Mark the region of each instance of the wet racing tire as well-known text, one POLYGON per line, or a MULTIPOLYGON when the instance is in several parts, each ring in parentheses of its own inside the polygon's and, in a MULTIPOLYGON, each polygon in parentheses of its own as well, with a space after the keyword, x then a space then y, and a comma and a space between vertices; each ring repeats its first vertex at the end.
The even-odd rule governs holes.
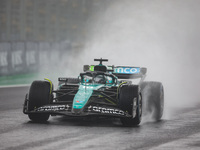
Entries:
POLYGON ((145 108, 146 113, 151 113, 152 117, 153 120, 158 121, 162 118, 163 114, 164 106, 164 89, 162 83, 158 82, 155 82, 151 81, 149 82, 144 82, 141 84, 141 88, 143 100, 145 104, 145 108))
MULTIPOLYGON (((29 92, 29 98, 28 107, 28 111, 32 111, 37 108, 41 107, 41 106, 49 104, 52 100, 52 95, 50 93, 52 89, 50 83, 47 81, 34 81, 31 85, 29 92)), ((33 114, 29 113, 31 114, 28 114, 30 120, 34 121, 35 122, 43 122, 48 120, 50 115, 48 114, 37 113, 33 114)))
POLYGON ((125 85, 121 87, 120 92, 119 101, 119 105, 120 109, 126 112, 132 116, 135 113, 135 117, 126 117, 120 118, 121 122, 122 122, 123 126, 136 126, 140 124, 142 115, 142 98, 140 93, 139 95, 139 90, 137 85, 125 85), (136 100, 136 109, 137 110, 133 110, 133 102, 135 98, 136 100), (136 111, 134 112, 132 111, 136 111))

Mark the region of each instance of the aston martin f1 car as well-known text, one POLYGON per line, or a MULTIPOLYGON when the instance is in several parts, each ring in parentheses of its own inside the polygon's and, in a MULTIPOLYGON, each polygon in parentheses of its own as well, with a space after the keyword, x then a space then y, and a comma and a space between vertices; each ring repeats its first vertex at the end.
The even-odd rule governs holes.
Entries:
POLYGON ((100 61, 99 65, 84 65, 83 69, 85 73, 81 73, 77 78, 65 78, 67 77, 58 78, 59 83, 58 87, 55 91, 51 80, 47 79, 43 81, 33 81, 30 87, 28 95, 26 94, 23 110, 23 114, 28 114, 29 119, 36 122, 47 121, 49 116, 62 115, 77 117, 90 116, 115 117, 119 118, 124 126, 132 126, 139 125, 141 121, 143 106, 143 102, 144 100, 148 108, 152 113, 152 115, 156 120, 160 120, 163 114, 164 102, 164 92, 162 83, 158 82, 150 82, 144 81, 147 70, 146 68, 125 66, 108 66, 101 64, 105 61, 109 61, 106 59, 93 59, 96 61, 100 61), (132 84, 132 79, 140 79, 138 84, 132 84))

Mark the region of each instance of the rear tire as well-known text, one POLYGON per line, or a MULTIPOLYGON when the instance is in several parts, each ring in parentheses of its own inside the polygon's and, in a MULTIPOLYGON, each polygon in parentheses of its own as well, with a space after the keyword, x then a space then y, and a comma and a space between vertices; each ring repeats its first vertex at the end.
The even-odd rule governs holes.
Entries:
MULTIPOLYGON (((34 81, 31 85, 29 92, 29 98, 28 107, 28 111, 33 111, 35 109, 40 107, 44 105, 50 104, 50 103, 52 100, 52 95, 49 93, 53 90, 50 89, 51 87, 49 82, 45 81, 34 81)), ((30 120, 34 121, 35 122, 43 122, 48 120, 50 115, 48 114, 43 114, 37 113, 39 114, 28 114, 30 120)))
POLYGON ((137 105, 135 117, 133 119, 132 117, 128 118, 122 118, 120 119, 124 127, 125 126, 135 126, 139 125, 141 121, 142 111, 142 98, 140 93, 139 95, 138 86, 136 85, 124 85, 120 90, 119 105, 120 109, 121 109, 131 115, 133 114, 133 101, 135 97, 136 99, 136 105, 137 105))
POLYGON ((162 83, 158 82, 154 82, 150 81, 152 82, 143 82, 141 85, 142 92, 142 96, 144 99, 146 104, 145 105, 146 108, 145 109, 146 111, 152 113, 152 118, 157 121, 158 121, 162 118, 163 114, 164 106, 164 89, 162 83))

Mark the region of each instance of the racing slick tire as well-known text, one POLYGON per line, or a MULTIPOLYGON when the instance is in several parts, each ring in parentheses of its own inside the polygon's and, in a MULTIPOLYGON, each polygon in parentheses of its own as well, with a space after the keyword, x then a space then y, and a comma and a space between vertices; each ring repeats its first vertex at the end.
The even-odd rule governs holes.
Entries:
POLYGON ((136 126, 140 124, 142 115, 142 98, 137 85, 125 85, 121 87, 120 92, 119 101, 119 105, 120 109, 121 109, 125 112, 126 112, 132 116, 134 112, 133 107, 133 101, 136 97, 136 104, 135 117, 126 117, 120 118, 121 122, 123 125, 124 126, 136 126))
POLYGON ((146 113, 151 112, 152 114, 152 119, 156 121, 158 121, 162 118, 163 114, 164 106, 164 89, 162 83, 158 82, 150 81, 148 82, 144 82, 141 84, 141 88, 143 100, 145 104, 144 109, 145 110, 148 112, 146 113))
MULTIPOLYGON (((32 111, 36 108, 38 108, 44 105, 51 103, 52 99, 52 94, 50 92, 52 91, 50 83, 47 81, 34 81, 31 85, 29 92, 28 110, 28 111, 32 111)), ((31 114, 28 114, 30 120, 34 121, 35 122, 44 122, 48 120, 50 115, 49 114, 45 114, 39 113, 35 114, 29 113, 31 114)))

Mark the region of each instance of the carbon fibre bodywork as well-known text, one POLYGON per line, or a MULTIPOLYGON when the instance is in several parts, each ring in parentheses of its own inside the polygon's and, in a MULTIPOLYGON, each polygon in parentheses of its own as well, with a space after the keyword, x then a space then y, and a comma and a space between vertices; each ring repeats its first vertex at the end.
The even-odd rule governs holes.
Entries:
POLYGON ((23 112, 26 114, 41 114, 58 115, 75 116, 73 117, 82 116, 89 116, 93 115, 100 116, 126 118, 134 118, 137 113, 141 113, 140 109, 141 105, 139 101, 141 99, 140 88, 140 83, 136 85, 132 85, 132 82, 128 80, 120 80, 118 79, 137 78, 141 78, 140 82, 142 82, 144 80, 146 72, 145 68, 133 67, 114 67, 106 66, 102 65, 102 61, 106 61, 101 59, 99 60, 101 64, 94 66, 84 66, 85 73, 80 73, 80 76, 77 78, 58 78, 59 84, 57 90, 52 89, 53 85, 50 80, 46 79, 50 84, 50 90, 49 102, 44 105, 37 104, 38 107, 30 107, 34 109, 30 110, 28 108, 30 100, 29 94, 27 94, 25 99, 23 112), (129 88, 125 91, 127 94, 123 94, 125 99, 120 98, 121 90, 125 86, 129 88), (125 104, 121 103, 125 100, 125 104), (125 96, 128 94, 131 96, 125 96))
MULTIPOLYGON (((119 97, 119 93, 120 87, 126 84, 128 84, 128 82, 120 83, 118 83, 117 78, 113 75, 108 74, 110 75, 108 76, 112 76, 115 81, 111 84, 99 84, 93 83, 89 84, 81 82, 77 83, 71 83, 68 81, 73 79, 67 78, 61 78, 66 80, 61 82, 58 89, 52 91, 52 95, 54 95, 51 100, 51 103, 47 105, 42 106, 31 111, 28 111, 26 106, 28 105, 28 95, 26 98, 24 108, 24 112, 25 114, 36 113, 48 113, 52 115, 57 115, 80 116, 84 116, 95 115, 123 117, 129 117, 132 115, 120 109, 118 105, 119 97), (89 94, 87 97, 87 92, 89 92, 89 94), (76 107, 80 105, 82 107, 76 107)), ((100 75, 105 75, 105 73, 99 72, 87 72, 87 73, 84 74, 100 75)))

